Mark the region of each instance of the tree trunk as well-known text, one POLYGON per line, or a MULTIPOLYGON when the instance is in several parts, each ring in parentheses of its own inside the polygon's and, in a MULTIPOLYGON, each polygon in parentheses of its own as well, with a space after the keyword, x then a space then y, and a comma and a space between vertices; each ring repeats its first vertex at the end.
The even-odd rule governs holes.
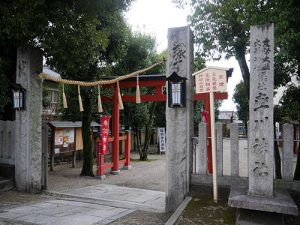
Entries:
POLYGON ((149 127, 147 124, 145 127, 145 139, 143 147, 141 150, 140 155, 140 160, 143 161, 147 161, 148 150, 149 142, 149 127))
POLYGON ((139 149, 142 144, 141 131, 140 127, 139 129, 138 127, 138 143, 139 149))
POLYGON ((93 171, 93 153, 92 149, 91 130, 91 124, 92 118, 91 114, 92 102, 91 97, 89 91, 86 90, 81 92, 81 96, 83 97, 83 108, 84 110, 82 114, 82 130, 83 150, 83 165, 81 173, 81 176, 94 176, 93 171))
POLYGON ((249 100, 249 90, 250 86, 249 84, 250 78, 250 74, 248 66, 246 61, 245 54, 245 47, 235 46, 235 52, 236 52, 235 56, 237 61, 238 61, 241 72, 243 79, 244 82, 246 87, 247 92, 247 96, 249 100))
POLYGON ((140 145, 141 141, 141 134, 139 133, 141 133, 139 128, 136 128, 137 134, 136 132, 137 138, 137 151, 139 152, 140 158, 142 157, 141 144, 140 145))
POLYGON ((156 102, 152 102, 154 103, 150 103, 150 114, 148 123, 145 126, 145 139, 143 148, 142 153, 142 157, 140 157, 140 160, 145 161, 147 160, 148 151, 150 140, 151 133, 153 121, 154 119, 154 115, 156 104, 156 102))
MULTIPOLYGON (((281 160, 280 156, 279 151, 277 140, 275 141, 274 142, 274 152, 275 168, 275 177, 276 179, 280 179, 282 178, 281 171, 281 160)), ((276 139, 276 132, 275 121, 274 124, 274 136, 276 139)))

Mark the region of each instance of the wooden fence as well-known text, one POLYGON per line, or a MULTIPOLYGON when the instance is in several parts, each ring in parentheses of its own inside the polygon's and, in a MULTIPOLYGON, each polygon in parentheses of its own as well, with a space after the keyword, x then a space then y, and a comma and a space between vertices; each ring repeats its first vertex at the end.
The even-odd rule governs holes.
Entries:
POLYGON ((16 133, 15 126, 15 121, 1 121, 0 119, 0 163, 14 165, 15 163, 15 137, 16 139, 15 131, 16 133))
MULTIPOLYGON (((216 123, 216 154, 218 183, 225 186, 243 182, 247 185, 248 175, 248 142, 247 138, 240 138, 238 132, 238 124, 234 123, 230 124, 230 138, 224 138, 223 135, 222 123, 216 123)), ((276 186, 292 189, 296 189, 300 188, 300 181, 293 181, 294 172, 296 165, 297 156, 293 151, 294 142, 300 140, 294 140, 293 135, 294 132, 292 124, 284 124, 282 130, 282 139, 274 140, 275 141, 280 142, 280 148, 282 179, 274 181, 276 186)), ((207 138, 207 129, 205 123, 199 123, 199 132, 198 137, 193 137, 193 171, 191 179, 192 184, 212 184, 212 175, 207 172, 207 138)))

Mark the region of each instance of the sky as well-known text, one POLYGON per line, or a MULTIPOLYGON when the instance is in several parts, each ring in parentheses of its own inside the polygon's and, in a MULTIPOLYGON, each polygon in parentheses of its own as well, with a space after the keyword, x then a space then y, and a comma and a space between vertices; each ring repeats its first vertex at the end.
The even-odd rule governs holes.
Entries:
MULTIPOLYGON (((168 28, 184 26, 188 25, 187 21, 187 17, 189 13, 189 9, 181 9, 177 8, 175 4, 170 0, 135 0, 132 4, 130 10, 126 13, 126 17, 128 22, 131 26, 133 30, 138 31, 145 33, 150 34, 156 38, 157 42, 157 51, 160 52, 167 48, 167 34, 168 28)), ((235 110, 236 112, 236 107, 232 100, 232 97, 235 86, 240 82, 242 78, 238 63, 233 57, 228 60, 222 59, 219 61, 210 61, 205 64, 208 66, 217 66, 221 67, 234 68, 232 76, 229 80, 227 86, 229 95, 228 100, 224 100, 221 105, 220 110, 228 110, 230 111, 235 110)))

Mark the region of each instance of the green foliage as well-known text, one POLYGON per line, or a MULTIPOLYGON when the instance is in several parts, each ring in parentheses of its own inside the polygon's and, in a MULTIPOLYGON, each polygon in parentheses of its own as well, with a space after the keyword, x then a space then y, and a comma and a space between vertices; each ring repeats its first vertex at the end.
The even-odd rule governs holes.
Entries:
POLYGON ((300 89, 299 85, 298 87, 294 85, 290 85, 286 91, 284 93, 280 101, 280 104, 278 108, 277 109, 279 112, 281 116, 281 118, 283 122, 300 121, 300 97, 299 99, 300 93, 300 89))
POLYGON ((199 123, 202 122, 203 122, 202 119, 202 113, 201 115, 204 106, 202 101, 197 101, 195 102, 194 111, 194 129, 197 129, 199 123))
POLYGON ((194 59, 194 72, 198 71, 204 68, 205 68, 205 59, 198 54, 197 53, 194 59))
POLYGON ((300 47, 300 28, 299 24, 300 10, 300 3, 296 0, 270 0, 266 1, 248 0, 213 0, 215 1, 205 0, 198 1, 192 0, 174 0, 177 5, 182 6, 189 4, 193 10, 189 18, 190 23, 195 35, 195 41, 200 55, 215 59, 220 59, 222 54, 227 58, 233 56, 237 59, 248 93, 250 72, 245 59, 245 54, 249 53, 249 46, 250 26, 255 25, 269 23, 275 23, 275 86, 286 85, 290 80, 290 76, 297 74, 299 77, 300 47))
POLYGON ((42 103, 43 107, 49 107, 51 102, 51 96, 50 89, 45 85, 43 85, 42 94, 43 98, 42 103))
POLYGON ((245 84, 242 80, 239 84, 237 84, 234 91, 233 100, 236 104, 239 117, 239 119, 243 120, 246 124, 249 119, 249 100, 247 97, 247 93, 245 84))
MULTIPOLYGON (((127 128, 132 127, 134 134, 134 146, 137 151, 139 151, 141 160, 147 160, 148 145, 149 146, 150 132, 153 124, 157 123, 156 119, 156 115, 159 115, 158 121, 162 118, 161 111, 162 107, 159 107, 156 111, 156 103, 152 102, 146 102, 141 104, 131 103, 125 103, 124 110, 121 115, 121 120, 127 128), (143 147, 141 145, 140 133, 142 128, 145 128, 145 135, 149 136, 146 140, 143 147)), ((156 41, 152 36, 140 33, 129 33, 126 50, 123 57, 118 60, 112 68, 112 74, 126 74, 149 66, 155 62, 159 61, 165 54, 164 52, 159 55, 156 54, 156 41)), ((147 74, 152 74, 161 73, 164 67, 161 66, 148 71, 147 74)), ((146 94, 151 94, 153 90, 150 88, 140 87, 141 95, 146 94)), ((135 88, 131 88, 131 89, 123 91, 128 94, 135 95, 135 88)), ((163 121, 159 122, 163 124, 163 121)))
MULTIPOLYGON (((115 66, 112 68, 113 74, 120 75, 127 74, 137 70, 142 69, 152 64, 157 61, 158 56, 156 54, 156 40, 152 36, 145 34, 137 32, 135 33, 129 32, 126 39, 127 45, 126 49, 125 49, 123 57, 120 57, 115 66)), ((148 74, 152 74, 156 72, 158 68, 154 68, 154 70, 146 72, 148 74)))
MULTIPOLYGON (((128 29, 124 20, 123 11, 127 10, 132 0, 120 0, 116 1, 106 0, 92 0, 88 1, 82 0, 72 0, 68 1, 58 0, 41 0, 37 1, 29 0, 19 0, 9 1, 5 0, 0 2, 0 50, 0 65, 1 77, 4 66, 3 62, 15 62, 15 56, 16 48, 22 46, 37 47, 43 50, 46 61, 49 66, 58 70, 63 78, 86 81, 93 81, 109 70, 110 65, 116 64, 117 59, 121 58, 127 46, 124 45, 128 29)), ((81 88, 81 96, 83 100, 84 112, 77 114, 79 108, 73 109, 77 104, 72 104, 78 95, 75 90, 66 86, 66 93, 68 96, 69 108, 66 113, 65 117, 73 120, 82 118, 83 126, 83 141, 84 161, 82 175, 92 175, 91 141, 89 132, 92 116, 93 88, 81 88)), ((14 82, 15 66, 10 66, 5 72, 6 77, 11 78, 11 82, 14 82)))

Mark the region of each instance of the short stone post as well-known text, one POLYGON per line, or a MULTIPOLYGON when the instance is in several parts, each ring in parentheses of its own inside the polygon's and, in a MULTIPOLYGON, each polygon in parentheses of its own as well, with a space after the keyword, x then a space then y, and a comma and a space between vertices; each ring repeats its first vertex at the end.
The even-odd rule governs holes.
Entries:
POLYGON ((217 176, 223 176, 223 136, 222 123, 216 123, 216 157, 217 165, 216 163, 217 169, 217 176))
POLYGON ((282 161, 282 179, 288 181, 293 181, 294 170, 293 169, 293 145, 294 147, 293 138, 294 130, 292 124, 285 123, 284 125, 283 123, 283 142, 282 161))
POLYGON ((231 176, 239 176, 239 148, 238 129, 238 124, 236 123, 231 123, 230 126, 230 142, 231 160, 230 159, 231 167, 231 176))
POLYGON ((176 107, 172 108, 166 105, 166 131, 167 147, 166 156, 167 160, 166 179, 166 211, 174 211, 183 201, 189 192, 190 175, 192 171, 192 155, 193 119, 193 103, 194 81, 192 77, 193 47, 192 34, 189 27, 185 26, 186 27, 170 28, 168 31, 168 54, 166 66, 166 74, 167 78, 174 72, 178 74, 178 76, 187 78, 186 83, 186 93, 185 97, 186 103, 186 107, 176 107))
POLYGON ((198 136, 199 140, 198 144, 199 152, 199 174, 206 175, 207 173, 207 125, 204 123, 199 123, 199 134, 198 136))
POLYGON ((40 50, 29 48, 19 48, 17 54, 17 65, 16 82, 26 89, 26 109, 24 110, 16 111, 16 127, 15 172, 16 186, 18 190, 33 192, 39 191, 41 190, 42 166, 42 90, 42 83, 38 76, 38 75, 42 70, 43 60, 42 53, 40 50))

